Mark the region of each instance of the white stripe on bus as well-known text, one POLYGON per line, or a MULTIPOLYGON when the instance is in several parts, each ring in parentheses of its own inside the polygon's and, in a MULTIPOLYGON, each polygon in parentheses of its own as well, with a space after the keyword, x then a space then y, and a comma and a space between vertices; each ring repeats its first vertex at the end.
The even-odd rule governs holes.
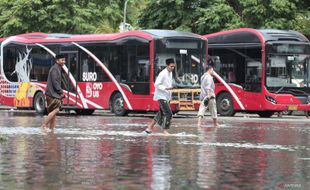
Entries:
POLYGON ((214 71, 214 74, 219 81, 223 84, 224 84, 224 85, 228 90, 233 97, 235 99, 242 110, 246 110, 245 109, 243 105, 238 97, 228 84, 214 71))
POLYGON ((132 110, 132 107, 128 99, 123 90, 120 86, 118 82, 117 82, 115 78, 112 74, 106 67, 95 55, 85 48, 74 42, 72 42, 72 43, 80 48, 90 56, 103 68, 105 72, 110 78, 114 83, 118 89, 121 93, 129 109, 132 110))

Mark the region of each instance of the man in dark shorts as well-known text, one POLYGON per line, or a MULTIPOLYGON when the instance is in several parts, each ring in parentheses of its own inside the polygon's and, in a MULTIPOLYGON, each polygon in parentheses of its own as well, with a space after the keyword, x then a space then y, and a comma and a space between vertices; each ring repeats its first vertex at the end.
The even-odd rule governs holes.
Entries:
POLYGON ((47 106, 48 115, 45 119, 41 127, 48 130, 49 129, 53 130, 55 127, 56 118, 56 114, 59 112, 61 104, 61 99, 65 97, 64 96, 63 91, 61 87, 61 70, 66 61, 64 55, 60 54, 56 56, 56 63, 50 68, 47 83, 46 91, 45 91, 47 106))

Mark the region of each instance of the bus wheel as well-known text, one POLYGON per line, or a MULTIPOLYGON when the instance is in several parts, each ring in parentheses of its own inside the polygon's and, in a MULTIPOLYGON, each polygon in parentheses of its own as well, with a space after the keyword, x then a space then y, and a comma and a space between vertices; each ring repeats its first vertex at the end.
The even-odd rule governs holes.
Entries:
POLYGON ((305 114, 308 119, 310 116, 310 111, 305 111, 305 114))
POLYGON ((174 115, 178 113, 180 111, 178 110, 173 110, 172 113, 174 115))
POLYGON ((281 112, 283 115, 292 115, 293 111, 289 110, 286 110, 281 112))
POLYGON ((233 104, 233 100, 230 94, 225 92, 226 93, 221 93, 217 98, 217 109, 220 115, 225 116, 234 116, 235 113, 233 104))
POLYGON ((262 111, 257 113, 260 117, 267 118, 271 117, 274 113, 273 111, 262 111))
POLYGON ((35 108, 36 113, 40 114, 44 114, 46 113, 45 102, 45 97, 43 93, 42 92, 38 92, 35 96, 34 99, 33 104, 34 110, 35 108))
POLYGON ((123 116, 127 115, 128 111, 127 113, 127 110, 125 110, 124 105, 124 100, 121 94, 119 93, 117 93, 113 98, 113 103, 112 103, 114 114, 118 116, 123 116))
POLYGON ((112 114, 113 112, 114 114, 113 106, 113 99, 109 101, 109 108, 112 114))

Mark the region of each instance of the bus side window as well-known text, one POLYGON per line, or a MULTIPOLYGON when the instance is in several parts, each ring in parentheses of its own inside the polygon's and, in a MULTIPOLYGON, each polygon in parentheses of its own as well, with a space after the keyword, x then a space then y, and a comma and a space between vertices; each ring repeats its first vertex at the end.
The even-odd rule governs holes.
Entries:
POLYGON ((88 72, 88 59, 84 59, 82 62, 82 72, 88 72))
MULTIPOLYGON (((88 46, 88 48, 100 61, 101 62, 96 62, 93 58, 87 55, 83 52, 81 53, 80 72, 80 81, 86 81, 84 80, 83 79, 83 73, 87 73, 96 74, 96 81, 93 82, 105 82, 110 81, 110 80, 103 67, 101 64, 102 64, 107 68, 105 69, 109 69, 109 62, 110 54, 109 56, 110 51, 109 47, 105 46, 105 44, 93 44, 90 46, 88 46)), ((114 72, 110 70, 111 74, 112 73, 114 72)))
POLYGON ((137 67, 137 81, 142 82, 148 82, 149 80, 149 60, 149 46, 148 44, 146 45, 138 45, 137 48, 137 61, 136 59, 137 67))

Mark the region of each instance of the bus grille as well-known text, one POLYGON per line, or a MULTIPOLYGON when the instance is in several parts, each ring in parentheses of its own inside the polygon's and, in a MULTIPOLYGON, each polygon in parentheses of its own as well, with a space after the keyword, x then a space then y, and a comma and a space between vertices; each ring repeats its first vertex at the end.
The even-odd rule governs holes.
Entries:
POLYGON ((176 104, 179 110, 195 110, 195 104, 199 105, 199 101, 200 89, 175 89, 173 90, 172 91, 172 97, 171 104, 176 104))

